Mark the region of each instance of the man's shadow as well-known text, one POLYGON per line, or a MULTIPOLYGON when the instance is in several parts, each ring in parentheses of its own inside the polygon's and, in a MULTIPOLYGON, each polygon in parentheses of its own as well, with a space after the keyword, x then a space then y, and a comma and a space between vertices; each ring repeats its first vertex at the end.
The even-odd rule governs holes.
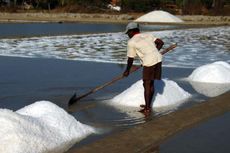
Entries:
POLYGON ((165 84, 166 83, 162 80, 154 80, 154 93, 152 101, 154 102, 156 98, 156 97, 158 94, 162 95, 164 90, 165 84))

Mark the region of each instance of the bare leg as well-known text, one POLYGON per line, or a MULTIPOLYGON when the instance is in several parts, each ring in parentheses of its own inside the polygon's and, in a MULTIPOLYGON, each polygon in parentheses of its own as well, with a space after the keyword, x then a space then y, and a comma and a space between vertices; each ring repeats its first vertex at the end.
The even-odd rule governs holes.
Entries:
POLYGON ((151 108, 151 103, 154 91, 153 88, 153 81, 152 80, 148 80, 146 81, 145 79, 143 84, 144 86, 144 94, 146 107, 144 108, 151 108))
POLYGON ((152 80, 143 80, 144 92, 145 103, 145 107, 142 111, 141 109, 141 112, 150 112, 151 110, 151 104, 154 92, 153 85, 154 85, 154 81, 152 80))

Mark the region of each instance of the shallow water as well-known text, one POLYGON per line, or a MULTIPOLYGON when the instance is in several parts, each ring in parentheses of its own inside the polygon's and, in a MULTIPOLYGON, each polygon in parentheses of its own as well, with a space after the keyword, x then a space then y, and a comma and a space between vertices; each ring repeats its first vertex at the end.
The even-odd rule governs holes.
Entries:
MULTIPOLYGON (((77 120, 98 127, 103 127, 105 126, 109 128, 118 127, 129 127, 144 122, 145 118, 141 113, 137 112, 138 108, 123 108, 123 110, 118 110, 112 107, 106 105, 102 102, 112 98, 126 89, 135 82, 141 79, 141 71, 132 74, 126 79, 120 81, 83 99, 75 105, 69 108, 67 104, 70 97, 77 91, 78 96, 89 91, 95 87, 109 81, 122 73, 125 67, 121 65, 90 62, 72 61, 49 59, 18 58, 16 57, 1 57, 0 64, 1 73, 0 78, 0 86, 1 84, 0 93, 0 107, 15 110, 17 110, 36 101, 43 100, 48 100, 55 103, 68 111, 75 116, 77 120)), ((190 74, 192 70, 191 68, 180 68, 164 67, 163 74, 163 78, 169 78, 177 83, 184 89, 190 93, 194 93, 194 99, 200 100, 204 100, 206 96, 199 96, 188 82, 182 79, 190 74)), ((165 111, 161 112, 156 111, 154 115, 161 115, 171 110, 171 107, 165 111)))
POLYGON ((121 30, 125 28, 125 25, 119 24, 99 23, 95 24, 85 23, 1 23, 0 26, 0 38, 4 38, 9 37, 11 38, 16 37, 25 37, 42 36, 63 35, 67 35, 65 34, 71 35, 76 34, 95 33, 99 33, 111 31, 116 32, 123 31, 121 30))
MULTIPOLYGON (((106 23, 0 23, 0 38, 4 38, 25 37, 44 36, 65 35, 83 34, 90 33, 95 33, 116 32, 123 32, 125 28, 126 25, 122 24, 106 23)), ((182 25, 178 26, 174 25, 141 25, 141 28, 145 30, 156 30, 175 29, 188 27, 190 26, 182 25)))

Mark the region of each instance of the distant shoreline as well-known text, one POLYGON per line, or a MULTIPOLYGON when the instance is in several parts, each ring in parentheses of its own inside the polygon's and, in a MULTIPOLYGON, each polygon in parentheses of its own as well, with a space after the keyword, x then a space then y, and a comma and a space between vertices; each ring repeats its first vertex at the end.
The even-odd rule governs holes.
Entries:
MULTIPOLYGON (((113 15, 107 14, 101 14, 73 13, 0 13, 0 23, 15 23, 46 22, 55 22, 59 23, 68 22, 81 22, 102 23, 121 23, 125 24, 137 18, 144 14, 111 14, 113 15)), ((181 24, 189 25, 230 25, 230 16, 214 16, 194 15, 187 15, 183 16, 176 16, 185 21, 185 22, 181 24)), ((153 24, 155 23, 151 23, 149 24, 153 24)))
POLYGON ((0 23, 14 23, 37 22, 56 22, 60 23, 65 22, 89 22, 96 23, 96 22, 100 23, 104 23, 108 22, 109 23, 126 23, 134 19, 131 15, 125 14, 114 15, 102 14, 97 14, 77 13, 0 13, 0 23))

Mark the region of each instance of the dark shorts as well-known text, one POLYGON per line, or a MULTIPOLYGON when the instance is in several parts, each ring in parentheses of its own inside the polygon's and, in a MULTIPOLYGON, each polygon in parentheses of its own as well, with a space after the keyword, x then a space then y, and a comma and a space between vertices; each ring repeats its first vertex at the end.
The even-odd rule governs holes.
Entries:
POLYGON ((144 66, 143 69, 143 80, 159 80, 161 79, 162 67, 162 62, 161 62, 159 63, 158 63, 152 66, 148 67, 144 66))

